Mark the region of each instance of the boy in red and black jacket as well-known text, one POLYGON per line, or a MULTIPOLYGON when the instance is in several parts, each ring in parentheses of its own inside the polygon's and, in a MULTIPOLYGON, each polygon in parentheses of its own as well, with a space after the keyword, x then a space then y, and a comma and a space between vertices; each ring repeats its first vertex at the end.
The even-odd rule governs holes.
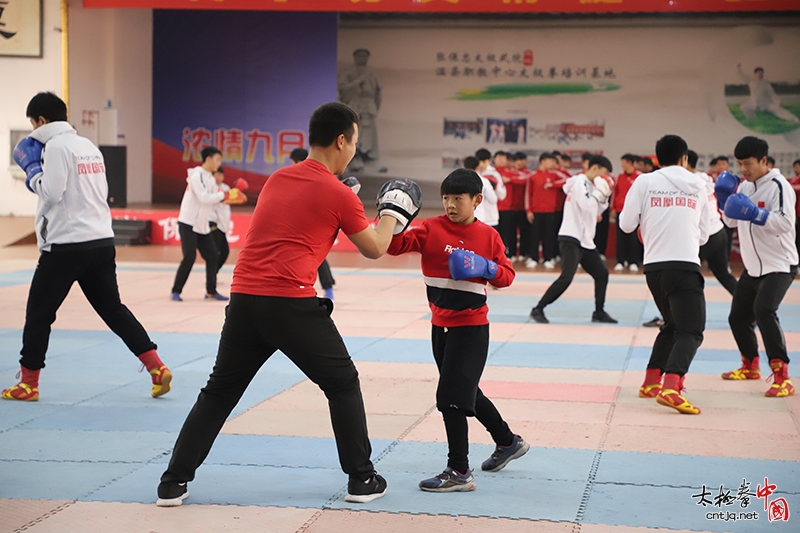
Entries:
POLYGON ((466 169, 452 171, 440 186, 446 215, 424 220, 421 225, 394 237, 388 251, 391 256, 415 251, 422 255, 421 265, 432 315, 432 341, 434 358, 440 374, 436 395, 437 407, 443 414, 449 450, 447 467, 441 474, 418 483, 421 490, 433 492, 472 491, 476 486, 468 461, 468 416, 475 416, 491 435, 497 446, 491 457, 482 463, 481 470, 493 472, 501 470, 508 462, 525 454, 530 445, 511 431, 492 402, 484 396, 478 385, 488 356, 489 330, 486 283, 499 288, 510 286, 516 274, 505 253, 505 247, 497 231, 474 218, 474 208, 482 202, 482 182, 476 172, 466 169))

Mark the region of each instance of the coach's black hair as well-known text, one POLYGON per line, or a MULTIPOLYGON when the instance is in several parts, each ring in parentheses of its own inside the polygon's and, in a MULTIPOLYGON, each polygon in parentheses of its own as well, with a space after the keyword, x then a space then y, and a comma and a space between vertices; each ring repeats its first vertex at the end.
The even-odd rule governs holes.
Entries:
POLYGON ((67 121, 67 108, 65 102, 52 92, 40 92, 30 100, 26 110, 26 116, 37 121, 41 116, 48 122, 63 121, 67 121))
POLYGON ((357 113, 345 104, 334 102, 321 105, 313 112, 309 124, 309 146, 326 147, 331 146, 340 135, 344 135, 345 139, 350 142, 355 132, 355 125, 359 123, 359 118, 357 113))
POLYGON ((201 156, 203 163, 209 158, 210 158, 217 154, 221 155, 221 151, 217 148, 212 146, 210 146, 201 150, 201 156))
POLYGON ((766 141, 753 136, 748 136, 741 139, 737 144, 734 150, 734 155, 737 160, 741 160, 753 157, 759 161, 768 156, 769 147, 766 141))
MULTIPOLYGON (((680 161, 682 157, 686 155, 688 151, 688 146, 685 140, 676 135, 665 135, 657 142, 655 147, 656 155, 661 166, 677 165, 680 161)), ((642 158, 646 160, 650 158, 642 158)), ((649 162, 652 166, 652 161, 649 162)))
POLYGON ((591 168, 595 165, 597 165, 602 168, 606 168, 609 173, 613 171, 613 167, 609 159, 603 155, 595 154, 589 160, 588 166, 591 168))
POLYGON ((473 197, 482 192, 483 188, 483 182, 475 171, 464 168, 455 170, 449 174, 441 184, 440 191, 440 195, 450 195, 467 194, 473 197))

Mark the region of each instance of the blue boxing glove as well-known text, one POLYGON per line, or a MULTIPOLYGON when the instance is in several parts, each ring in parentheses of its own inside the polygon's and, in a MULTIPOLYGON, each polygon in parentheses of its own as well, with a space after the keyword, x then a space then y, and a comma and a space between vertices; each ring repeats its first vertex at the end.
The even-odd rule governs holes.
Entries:
POLYGON ((448 265, 451 276, 455 280, 461 280, 480 277, 490 280, 496 276, 498 267, 497 263, 465 250, 456 249, 450 255, 448 261, 448 265))
POLYGON ((30 137, 26 137, 19 141, 14 150, 13 155, 15 162, 26 172, 26 186, 31 192, 35 192, 30 184, 31 180, 37 175, 43 172, 41 164, 43 147, 42 143, 30 137))
POLYGON ((733 219, 749 221, 756 225, 763 226, 766 222, 770 213, 765 209, 757 207, 745 194, 737 193, 729 196, 725 205, 724 214, 728 217, 733 219))
POLYGON ((714 185, 715 192, 719 209, 724 211, 726 202, 730 195, 736 192, 739 184, 739 178, 731 172, 725 171, 720 173, 714 185))

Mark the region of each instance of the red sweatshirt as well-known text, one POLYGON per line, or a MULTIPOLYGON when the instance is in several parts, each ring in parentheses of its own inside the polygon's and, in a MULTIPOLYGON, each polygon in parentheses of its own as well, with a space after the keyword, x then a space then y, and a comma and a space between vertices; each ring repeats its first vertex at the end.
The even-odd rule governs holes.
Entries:
POLYGON ((446 215, 424 220, 420 225, 395 236, 388 250, 389 255, 398 255, 409 252, 417 252, 422 255, 421 266, 432 316, 432 325, 442 327, 476 326, 488 324, 488 307, 486 303, 486 278, 476 278, 457 281, 452 279, 448 265, 449 254, 456 249, 467 250, 498 263, 498 269, 495 278, 489 282, 499 288, 510 286, 515 276, 514 269, 505 255, 505 247, 497 231, 477 220, 471 224, 465 225, 452 223, 446 215))
POLYGON ((612 196, 611 209, 618 213, 623 210, 625 198, 633 182, 640 174, 638 171, 634 170, 631 174, 627 174, 624 172, 620 173, 615 184, 612 196))
POLYGON ((795 206, 796 210, 796 215, 800 221, 800 174, 794 177, 789 179, 788 180, 792 187, 795 192, 796 198, 796 202, 795 206))
POLYGON ((562 179, 553 172, 542 170, 537 170, 530 176, 527 189, 527 199, 525 207, 526 212, 533 213, 549 213, 556 212, 558 208, 558 191, 562 189, 557 184, 562 179))
POLYGON ((498 200, 498 211, 520 211, 524 210, 525 200, 525 191, 528 179, 527 175, 522 173, 518 169, 505 167, 496 169, 503 179, 507 192, 506 198, 502 200, 498 200))
POLYGON ((570 173, 565 169, 560 168, 554 171, 558 177, 554 183, 557 189, 557 198, 556 211, 561 213, 564 209, 564 205, 566 201, 566 194, 563 190, 563 186, 565 185, 566 181, 572 177, 570 173))

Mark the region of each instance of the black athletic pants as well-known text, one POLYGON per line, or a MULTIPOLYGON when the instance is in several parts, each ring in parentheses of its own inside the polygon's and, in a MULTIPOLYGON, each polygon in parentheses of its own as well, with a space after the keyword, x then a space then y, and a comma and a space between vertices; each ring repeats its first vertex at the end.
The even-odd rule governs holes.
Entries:
POLYGON ((545 213, 534 213, 533 228, 531 234, 530 257, 538 261, 539 257, 539 245, 541 242, 543 260, 548 261, 553 260, 557 254, 558 236, 559 225, 558 224, 558 213, 551 212, 545 213))
POLYGON ((50 252, 42 252, 30 286, 27 304, 20 364, 31 371, 44 368, 51 326, 56 321, 56 313, 68 294, 73 284, 77 282, 90 304, 111 330, 120 337, 132 353, 137 356, 156 348, 143 327, 120 299, 116 275, 115 250, 112 238, 82 243, 52 246, 50 252))
POLYGON ((229 246, 225 232, 221 231, 215 224, 211 224, 211 235, 218 253, 217 270, 217 274, 222 267, 229 256, 229 246))
POLYGON ((328 261, 324 259, 318 270, 318 275, 322 288, 325 290, 329 289, 333 287, 335 283, 328 261))
POLYGON ((643 245, 639 240, 637 231, 630 233, 623 232, 617 224, 616 229, 616 257, 617 263, 626 264, 635 264, 641 266, 643 261, 643 245))
POLYGON ((610 209, 606 209, 603 213, 599 222, 597 221, 594 241, 598 252, 601 255, 606 255, 607 246, 610 221, 610 209))
POLYGON ((699 254, 700 259, 706 260, 709 268, 717 279, 731 295, 733 295, 737 284, 736 279, 728 270, 729 261, 728 242, 727 233, 724 228, 710 236, 708 242, 704 245, 700 247, 699 254))
POLYGON ((187 482, 194 479, 196 469, 202 464, 225 421, 260 368, 276 350, 281 350, 313 382, 318 385, 328 399, 331 420, 341 466, 344 472, 355 478, 367 480, 374 472, 358 373, 330 316, 333 307, 330 300, 317 298, 288 298, 256 296, 233 293, 228 307, 214 367, 206 385, 201 391, 179 434, 168 468, 160 479, 165 482, 187 482))
POLYGON ((740 353, 749 360, 753 360, 758 354, 758 346, 753 324, 758 325, 768 359, 779 359, 787 363, 789 362, 784 334, 780 325, 777 313, 778 307, 795 278, 796 270, 791 273, 773 273, 758 277, 751 277, 746 271, 742 273, 735 290, 728 320, 740 353))
POLYGON ((531 253, 530 249, 530 243, 531 225, 527 220, 527 216, 525 211, 513 211, 507 210, 499 212, 499 230, 503 241, 506 247, 506 252, 508 257, 513 257, 517 255, 525 256, 531 253))
POLYGON ((536 306, 542 310, 561 296, 571 283, 577 270, 579 263, 595 282, 595 312, 603 312, 609 275, 608 271, 597 250, 581 248, 579 240, 568 237, 560 237, 558 241, 561 255, 561 274, 546 291, 536 306))
POLYGON ((181 293, 190 273, 196 257, 198 249, 206 264, 206 293, 211 294, 216 293, 216 279, 218 259, 219 254, 211 234, 204 235, 195 233, 190 225, 178 222, 183 258, 178 268, 172 290, 173 293, 181 293))
POLYGON ((645 272, 647 284, 664 322, 653 346, 647 369, 659 369, 664 373, 673 373, 682 376, 687 373, 698 348, 702 343, 706 317, 706 311, 704 295, 704 278, 697 270, 666 269, 645 272))
POLYGON ((489 340, 489 324, 481 326, 466 326, 447 328, 432 326, 432 345, 434 358, 440 374, 436 395, 437 409, 442 412, 449 447, 448 466, 464 474, 468 469, 468 431, 467 416, 475 416, 490 434, 497 445, 508 446, 513 442, 513 434, 492 402, 484 396, 478 385, 488 356, 489 340))

